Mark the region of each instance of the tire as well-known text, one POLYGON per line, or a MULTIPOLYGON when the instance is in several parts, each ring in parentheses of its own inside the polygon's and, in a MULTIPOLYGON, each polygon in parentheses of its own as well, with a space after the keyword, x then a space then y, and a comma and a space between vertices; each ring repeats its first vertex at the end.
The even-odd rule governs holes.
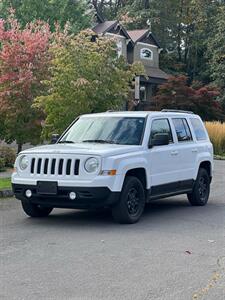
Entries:
POLYGON ((22 207, 25 213, 29 216, 35 218, 47 217, 51 212, 54 209, 51 207, 42 207, 38 205, 34 204, 27 200, 22 200, 22 207))
POLYGON ((127 178, 126 176, 124 183, 121 193, 119 201, 112 209, 112 215, 114 219, 117 223, 126 224, 132 224, 138 222, 143 212, 145 205, 145 192, 143 186, 141 182, 138 178, 132 176, 128 176, 127 178))
POLYGON ((200 168, 198 174, 196 181, 194 185, 193 191, 191 193, 187 194, 188 199, 191 205, 196 206, 205 206, 207 203, 209 198, 210 190, 210 178, 208 173, 205 168, 200 168))

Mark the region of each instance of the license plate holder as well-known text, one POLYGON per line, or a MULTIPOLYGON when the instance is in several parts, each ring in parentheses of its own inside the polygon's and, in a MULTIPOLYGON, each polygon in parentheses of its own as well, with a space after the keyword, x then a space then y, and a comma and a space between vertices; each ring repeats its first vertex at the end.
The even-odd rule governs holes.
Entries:
POLYGON ((58 187, 57 182, 47 181, 38 181, 37 184, 37 192, 38 194, 51 195, 57 195, 57 193, 58 187))

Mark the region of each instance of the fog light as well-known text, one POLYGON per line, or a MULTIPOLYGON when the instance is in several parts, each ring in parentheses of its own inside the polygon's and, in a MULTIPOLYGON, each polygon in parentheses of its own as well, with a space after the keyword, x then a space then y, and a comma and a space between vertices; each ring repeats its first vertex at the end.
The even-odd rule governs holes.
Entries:
POLYGON ((25 194, 27 198, 30 198, 32 195, 32 191, 28 189, 29 190, 26 190, 25 194))
POLYGON ((71 200, 75 200, 77 196, 75 192, 71 192, 69 193, 69 197, 71 200))

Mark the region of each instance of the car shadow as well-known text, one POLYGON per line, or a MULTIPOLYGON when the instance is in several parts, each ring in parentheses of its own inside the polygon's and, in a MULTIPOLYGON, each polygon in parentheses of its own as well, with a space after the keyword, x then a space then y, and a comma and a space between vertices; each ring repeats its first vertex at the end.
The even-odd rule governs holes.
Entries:
MULTIPOLYGON (((43 226, 49 225, 58 226, 80 226, 83 228, 87 227, 90 228, 90 226, 99 227, 105 226, 111 228, 121 226, 131 226, 129 225, 121 225, 114 222, 111 213, 110 209, 92 210, 82 210, 54 209, 52 213, 46 218, 36 219, 30 218, 28 217, 25 222, 26 222, 43 226)), ((187 216, 197 217, 202 214, 202 210, 208 210, 212 205, 208 205, 204 207, 195 207, 191 206, 187 200, 183 197, 173 197, 154 201, 146 205, 145 210, 141 219, 135 226, 140 226, 149 224, 157 226, 158 222, 166 222, 166 220, 174 220, 176 223, 177 218, 187 216)))
POLYGON ((37 218, 39 219, 27 217, 26 222, 46 226, 52 225, 55 226, 70 226, 68 227, 75 226, 87 227, 94 226, 113 225, 113 220, 111 215, 111 211, 109 209, 91 210, 87 210, 65 209, 54 209, 50 215, 48 217, 44 218, 37 218))

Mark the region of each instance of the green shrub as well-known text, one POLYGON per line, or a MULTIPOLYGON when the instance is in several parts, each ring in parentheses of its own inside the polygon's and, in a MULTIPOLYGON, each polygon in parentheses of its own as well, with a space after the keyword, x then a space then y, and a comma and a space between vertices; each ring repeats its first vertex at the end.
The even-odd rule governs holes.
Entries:
POLYGON ((5 160, 2 158, 0 158, 0 171, 4 171, 5 169, 5 160))
POLYGON ((6 146, 0 146, 0 158, 4 160, 5 164, 5 167, 13 167, 16 157, 16 153, 15 150, 10 147, 6 146))

